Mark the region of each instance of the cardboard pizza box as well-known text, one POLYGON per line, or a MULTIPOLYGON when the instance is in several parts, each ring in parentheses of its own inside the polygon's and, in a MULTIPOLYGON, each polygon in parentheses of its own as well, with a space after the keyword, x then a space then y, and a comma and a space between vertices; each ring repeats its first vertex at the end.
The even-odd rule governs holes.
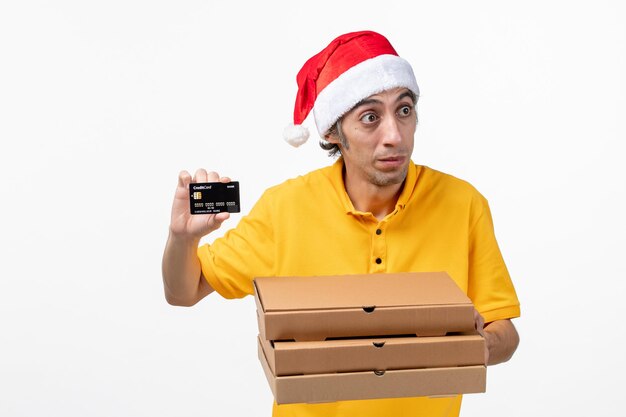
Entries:
POLYGON ((353 372, 283 376, 275 376, 269 365, 261 343, 258 343, 258 352, 265 374, 277 404, 302 403, 317 403, 350 400, 427 396, 451 396, 462 394, 486 392, 486 369, 485 365, 452 367, 353 372))
POLYGON ((474 330, 473 303, 445 272, 422 272, 418 273, 404 273, 293 277, 259 277, 254 280, 255 298, 261 337, 268 340, 322 341, 331 338, 361 337, 366 336, 374 337, 392 335, 441 336, 456 332, 466 332, 474 330))
POLYGON ((297 342, 272 342, 258 336, 273 375, 279 376, 332 373, 336 372, 377 371, 418 368, 446 367, 476 365, 485 365, 485 340, 480 334, 468 334, 437 337, 406 337, 368 338, 297 342))

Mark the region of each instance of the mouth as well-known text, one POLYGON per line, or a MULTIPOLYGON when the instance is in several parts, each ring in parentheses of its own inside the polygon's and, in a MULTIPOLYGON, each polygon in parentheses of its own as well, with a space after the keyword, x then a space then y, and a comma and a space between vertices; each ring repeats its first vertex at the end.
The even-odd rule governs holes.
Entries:
POLYGON ((391 170, 400 167, 404 165, 406 161, 406 157, 401 155, 395 156, 388 156, 377 158, 376 161, 381 167, 387 170, 391 170))

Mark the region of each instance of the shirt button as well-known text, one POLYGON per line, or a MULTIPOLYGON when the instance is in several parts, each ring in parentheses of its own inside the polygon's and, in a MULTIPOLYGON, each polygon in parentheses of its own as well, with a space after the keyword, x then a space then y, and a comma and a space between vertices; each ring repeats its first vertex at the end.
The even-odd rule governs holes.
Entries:
POLYGON ((381 229, 377 229, 376 232, 377 235, 379 235, 383 232, 382 231, 381 229))
POLYGON ((380 258, 376 258, 375 262, 378 264, 381 264, 382 263, 382 259, 380 258))

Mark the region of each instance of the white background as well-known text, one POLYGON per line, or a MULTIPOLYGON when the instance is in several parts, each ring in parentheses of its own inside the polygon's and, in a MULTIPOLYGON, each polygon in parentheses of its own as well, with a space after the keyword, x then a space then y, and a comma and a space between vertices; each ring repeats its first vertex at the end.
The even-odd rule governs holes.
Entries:
MULTIPOLYGON (((626 13, 622 1, 427 2, 335 1, 330 2, 180 1, 66 1, 4 1, 0 7, 0 257, 0 416, 150 416, 269 415, 272 397, 256 356, 254 299, 227 301, 214 294, 191 308, 169 307, 162 294, 160 264, 167 233, 170 206, 179 170, 206 167, 241 181, 243 216, 266 187, 332 162, 312 140, 297 150, 282 142, 282 128, 291 120, 296 89, 295 76, 304 61, 341 33, 368 28, 386 34, 401 56, 412 62, 422 92, 414 160, 470 181, 489 199, 501 248, 521 298, 523 318, 515 320, 523 340, 512 362, 488 369, 488 393, 465 396, 462 416, 607 415, 622 402, 624 359, 625 202, 624 147, 626 136, 626 13)), ((241 216, 236 214, 226 226, 234 226, 241 216)))

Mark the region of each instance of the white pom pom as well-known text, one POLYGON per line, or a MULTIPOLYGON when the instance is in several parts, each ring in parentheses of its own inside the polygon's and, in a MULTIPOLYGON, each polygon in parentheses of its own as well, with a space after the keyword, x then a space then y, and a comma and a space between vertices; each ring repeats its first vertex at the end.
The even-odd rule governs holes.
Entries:
POLYGON ((286 126, 283 132, 283 136, 286 142, 295 147, 298 147, 306 142, 309 137, 309 132, 307 128, 301 125, 288 124, 290 125, 286 126))

